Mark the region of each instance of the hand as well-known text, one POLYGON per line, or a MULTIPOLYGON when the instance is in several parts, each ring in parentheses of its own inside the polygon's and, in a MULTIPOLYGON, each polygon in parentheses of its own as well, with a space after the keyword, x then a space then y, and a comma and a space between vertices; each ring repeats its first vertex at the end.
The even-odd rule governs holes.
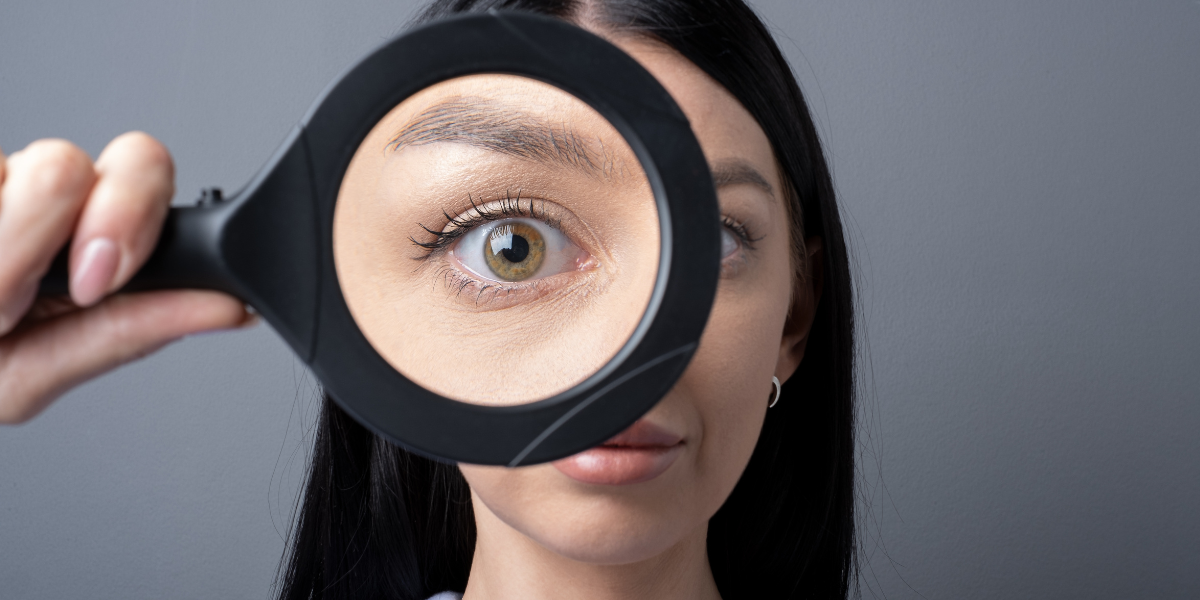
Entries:
POLYGON ((187 334, 205 330, 237 327, 251 321, 242 303, 227 295, 209 291, 179 290, 114 295, 143 264, 155 246, 174 191, 174 167, 169 152, 160 142, 142 132, 121 134, 108 145, 94 163, 81 149, 64 140, 40 140, 7 158, 0 151, 0 423, 10 424, 28 421, 69 388, 127 362, 146 355, 187 334), (70 297, 37 298, 38 285, 56 254, 70 239, 70 297))

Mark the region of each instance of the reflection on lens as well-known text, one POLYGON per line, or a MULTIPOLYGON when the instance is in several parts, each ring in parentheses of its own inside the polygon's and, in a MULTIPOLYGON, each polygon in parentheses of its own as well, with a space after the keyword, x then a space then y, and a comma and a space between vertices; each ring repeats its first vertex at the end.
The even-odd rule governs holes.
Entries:
POLYGON ((521 222, 514 222, 494 227, 488 237, 488 243, 484 245, 484 257, 493 274, 506 281, 520 281, 528 278, 538 271, 545 256, 545 243, 541 235, 533 228, 521 222))
POLYGON ((407 99, 383 118, 362 143, 343 179, 334 216, 334 259, 347 306, 366 338, 392 366, 416 383, 451 399, 480 404, 521 404, 548 398, 579 384, 603 368, 629 340, 646 310, 657 274, 660 243, 657 209, 649 182, 630 147, 613 126, 586 104, 548 84, 510 75, 475 75, 442 82, 407 99))

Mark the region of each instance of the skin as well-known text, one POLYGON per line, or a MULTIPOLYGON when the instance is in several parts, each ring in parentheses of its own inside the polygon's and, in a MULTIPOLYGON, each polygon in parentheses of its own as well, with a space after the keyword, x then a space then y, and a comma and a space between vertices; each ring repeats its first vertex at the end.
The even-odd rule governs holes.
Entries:
MULTIPOLYGON (((819 238, 804 240, 803 265, 793 265, 783 184, 767 137, 735 98, 676 52, 643 39, 612 39, 659 79, 684 110, 714 172, 733 166, 760 174, 766 187, 739 178, 717 189, 723 214, 744 226, 753 240, 725 257, 718 294, 698 352, 679 383, 642 421, 683 439, 674 461, 657 478, 625 485, 582 484, 551 464, 513 469, 460 464, 471 490, 479 537, 465 597, 471 600, 563 598, 719 598, 705 550, 708 521, 728 496, 749 460, 767 413, 772 374, 785 382, 801 362, 821 285, 819 238)), ((43 139, 6 158, 0 153, 0 260, 0 423, 20 423, 33 417, 68 388, 193 332, 243 326, 251 322, 240 301, 212 292, 176 291, 114 295, 143 262, 155 243, 173 190, 173 166, 166 148, 144 133, 129 133, 115 139, 95 161, 67 141, 43 139), (35 300, 34 289, 56 252, 71 238, 71 299, 35 300)))

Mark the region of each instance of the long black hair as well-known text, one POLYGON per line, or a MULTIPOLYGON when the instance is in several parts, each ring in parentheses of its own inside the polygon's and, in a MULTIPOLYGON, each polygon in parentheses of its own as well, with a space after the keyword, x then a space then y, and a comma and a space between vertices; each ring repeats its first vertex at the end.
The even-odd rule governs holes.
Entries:
MULTIPOLYGON (((796 278, 806 277, 802 241, 809 236, 822 237, 823 286, 803 362, 783 388, 781 401, 769 413, 750 462, 729 498, 708 524, 708 557, 723 598, 846 598, 856 586, 854 334, 852 288, 846 247, 830 174, 808 109, 790 68, 759 17, 741 0, 435 0, 414 22, 420 23, 457 13, 500 8, 532 11, 599 27, 604 30, 648 36, 675 49, 732 93, 758 122, 768 137, 787 183, 796 278)), ((468 487, 457 467, 423 458, 377 438, 326 398, 317 428, 307 485, 299 504, 290 547, 278 571, 281 600, 423 599, 440 591, 465 589, 474 549, 475 527, 468 487)))

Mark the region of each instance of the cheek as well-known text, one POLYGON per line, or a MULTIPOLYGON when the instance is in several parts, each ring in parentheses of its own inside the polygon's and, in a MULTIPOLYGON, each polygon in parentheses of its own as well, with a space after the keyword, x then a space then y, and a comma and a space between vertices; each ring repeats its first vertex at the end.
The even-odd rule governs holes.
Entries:
POLYGON ((705 525, 732 491, 754 450, 765 415, 787 310, 790 276, 784 250, 778 265, 764 261, 750 275, 722 284, 698 351, 678 384, 650 414, 666 422, 684 424, 695 448, 657 480, 632 486, 607 489, 586 489, 569 482, 549 464, 514 469, 460 465, 472 489, 490 514, 477 513, 481 537, 508 528, 560 555, 587 562, 615 564, 654 556, 705 525))
POLYGON ((721 504, 738 480, 756 445, 767 410, 787 310, 788 288, 774 281, 790 281, 785 270, 779 278, 724 285, 719 293, 699 348, 677 389, 689 398, 701 422, 703 437, 697 464, 702 478, 713 482, 711 492, 721 504))

